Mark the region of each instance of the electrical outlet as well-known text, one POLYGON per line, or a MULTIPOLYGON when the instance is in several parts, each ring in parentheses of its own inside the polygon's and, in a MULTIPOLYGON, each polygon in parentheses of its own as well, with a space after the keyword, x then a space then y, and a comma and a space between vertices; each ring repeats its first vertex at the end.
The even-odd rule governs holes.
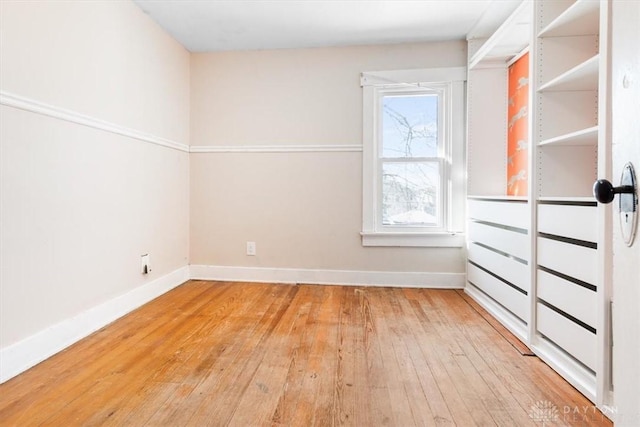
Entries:
POLYGON ((149 254, 145 254, 141 256, 141 273, 143 274, 147 274, 151 271, 150 264, 150 258, 149 254))
POLYGON ((255 256, 256 254, 256 243, 254 242, 247 242, 246 247, 246 254, 249 256, 255 256))

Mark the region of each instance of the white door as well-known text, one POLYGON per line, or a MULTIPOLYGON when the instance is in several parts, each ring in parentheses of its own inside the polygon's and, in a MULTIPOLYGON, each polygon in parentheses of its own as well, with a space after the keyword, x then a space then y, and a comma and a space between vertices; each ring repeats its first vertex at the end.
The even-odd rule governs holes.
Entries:
MULTIPOLYGON (((624 243, 621 233, 616 199, 610 206, 613 211, 613 367, 613 407, 618 410, 614 418, 617 426, 640 426, 640 236, 636 236, 635 242, 631 248, 624 243)), ((613 0, 612 5, 611 45, 612 63, 612 116, 611 120, 612 140, 612 176, 608 177, 615 186, 619 185, 620 175, 625 163, 632 162, 637 173, 640 168, 640 1, 632 0, 613 0)))

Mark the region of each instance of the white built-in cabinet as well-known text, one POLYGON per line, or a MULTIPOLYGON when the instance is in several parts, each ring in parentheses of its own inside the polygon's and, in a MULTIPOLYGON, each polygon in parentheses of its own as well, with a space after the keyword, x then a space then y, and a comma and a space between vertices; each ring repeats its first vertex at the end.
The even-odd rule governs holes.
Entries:
POLYGON ((599 207, 592 195, 592 186, 598 176, 608 176, 610 159, 609 130, 607 22, 609 3, 605 0, 527 0, 487 39, 469 41, 467 166, 468 174, 468 255, 466 292, 480 303, 524 342, 541 358, 600 407, 611 402, 610 349, 610 239, 605 230, 611 230, 606 209, 599 207), (524 197, 507 197, 507 67, 525 51, 529 51, 528 162, 528 195, 524 197))

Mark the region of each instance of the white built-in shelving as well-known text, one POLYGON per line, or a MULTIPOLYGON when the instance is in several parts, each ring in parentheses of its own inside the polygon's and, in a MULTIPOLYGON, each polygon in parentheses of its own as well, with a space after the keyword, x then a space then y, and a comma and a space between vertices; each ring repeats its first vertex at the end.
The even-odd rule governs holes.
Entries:
POLYGON ((602 67, 599 51, 599 30, 600 0, 542 0, 535 3, 534 19, 536 56, 534 60, 536 70, 534 103, 537 109, 536 119, 533 125, 535 142, 538 148, 536 157, 538 177, 537 196, 589 196, 597 173, 597 147, 599 136, 599 122, 598 95, 600 71, 602 67), (576 179, 573 170, 579 170, 580 179, 576 179))
MULTIPOLYGON (((533 8, 531 2, 523 2, 495 32, 484 40, 470 40, 467 96, 468 116, 467 158, 468 194, 468 235, 467 292, 524 342, 528 342, 532 306, 530 302, 531 294, 531 207, 528 196, 506 196, 507 191, 508 79, 509 66, 528 51, 533 36, 532 19, 533 8)), ((528 143, 528 152, 532 149, 528 143)))
POLYGON ((596 91, 598 87, 599 63, 599 55, 596 55, 579 64, 548 82, 538 88, 538 92, 561 91, 596 91))
POLYGON ((607 356, 610 346, 608 331, 609 292, 604 281, 607 255, 603 250, 605 217, 592 195, 592 184, 603 169, 607 130, 606 77, 608 55, 606 30, 608 9, 606 0, 525 0, 509 19, 484 41, 470 41, 468 96, 468 267, 467 292, 513 332, 541 358, 599 406, 608 402, 610 363, 607 356), (530 53, 530 103, 527 116, 530 130, 529 196, 523 198, 506 196, 507 83, 509 66, 524 50, 530 53))
POLYGON ((579 130, 540 141, 538 144, 541 146, 554 146, 566 145, 589 146, 596 146, 598 141, 598 126, 593 126, 588 128, 579 130))
POLYGON ((507 158, 507 148, 508 68, 510 64, 528 50, 532 36, 532 16, 533 10, 531 2, 523 1, 495 32, 485 39, 469 40, 467 103, 468 110, 467 133, 467 154, 468 194, 474 196, 505 197, 507 182, 506 172, 507 158))
MULTIPOLYGON (((538 37, 556 37, 594 34, 594 29, 598 30, 599 24, 599 1, 589 0, 578 0, 573 2, 562 11, 551 16, 550 21, 538 32, 538 37)), ((562 3, 562 1, 557 1, 557 3, 562 3)), ((564 6, 560 4, 560 9, 564 6)))
POLYGON ((485 67, 499 66, 509 62, 515 56, 529 46, 530 42, 532 8, 524 1, 510 16, 476 51, 469 60, 469 69, 485 67))
POLYGON ((536 205, 536 219, 535 292, 532 340, 530 344, 536 353, 594 402, 601 404, 608 370, 605 362, 608 345, 605 332, 608 328, 603 314, 608 306, 600 273, 606 260, 601 250, 600 212, 591 191, 602 163, 598 156, 606 123, 601 94, 606 68, 606 46, 602 46, 601 29, 606 23, 601 8, 604 3, 598 0, 540 0, 535 2, 534 11, 535 86, 534 103, 537 112, 533 121, 536 169, 535 190, 532 196, 536 205))

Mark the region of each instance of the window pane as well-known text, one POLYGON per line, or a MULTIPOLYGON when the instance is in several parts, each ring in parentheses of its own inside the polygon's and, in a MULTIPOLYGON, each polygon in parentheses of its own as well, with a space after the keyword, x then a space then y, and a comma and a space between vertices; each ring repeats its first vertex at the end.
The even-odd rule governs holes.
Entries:
POLYGON ((433 226, 439 224, 438 215, 440 179, 439 162, 423 162, 419 163, 407 162, 390 162, 382 164, 382 219, 383 225, 412 226, 433 226))
POLYGON ((438 96, 434 94, 421 95, 410 95, 384 96, 382 100, 382 157, 390 158, 407 157, 437 157, 438 153, 437 147, 438 135, 438 96))

